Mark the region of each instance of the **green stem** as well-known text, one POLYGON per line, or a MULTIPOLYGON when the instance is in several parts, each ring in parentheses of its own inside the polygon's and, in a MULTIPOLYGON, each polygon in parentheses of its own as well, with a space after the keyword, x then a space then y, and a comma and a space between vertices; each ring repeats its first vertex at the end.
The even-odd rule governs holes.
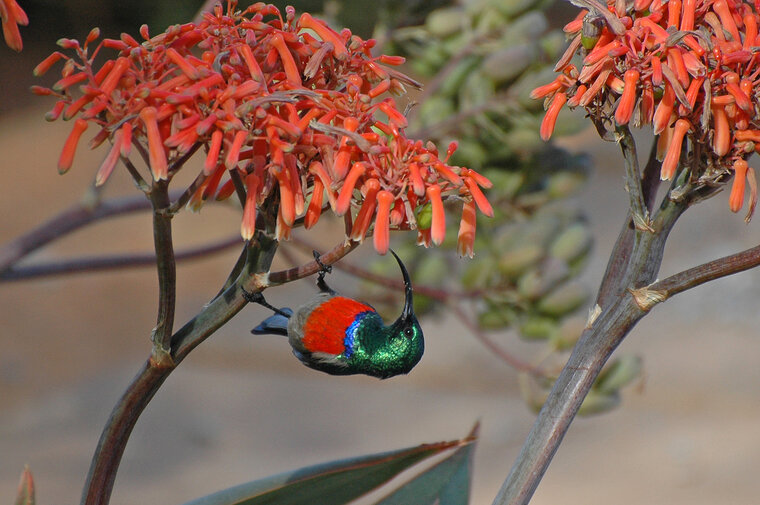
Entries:
MULTIPOLYGON (((156 392, 174 368, 170 367, 159 367, 149 359, 142 367, 116 405, 102 433, 92 461, 85 485, 81 505, 108 505, 119 464, 131 432, 137 420, 156 392)), ((259 290, 263 287, 257 282, 269 271, 278 243, 260 233, 249 243, 246 266, 233 284, 219 296, 207 304, 199 314, 176 332, 171 339, 171 357, 175 365, 179 364, 193 349, 242 309, 248 303, 243 299, 241 288, 251 291, 259 290)))
POLYGON ((157 322, 151 336, 153 347, 151 359, 158 367, 173 367, 174 364, 169 352, 176 304, 176 263, 174 254, 171 221, 172 215, 169 211, 168 181, 155 181, 149 197, 153 206, 153 229, 158 277, 159 296, 157 322))

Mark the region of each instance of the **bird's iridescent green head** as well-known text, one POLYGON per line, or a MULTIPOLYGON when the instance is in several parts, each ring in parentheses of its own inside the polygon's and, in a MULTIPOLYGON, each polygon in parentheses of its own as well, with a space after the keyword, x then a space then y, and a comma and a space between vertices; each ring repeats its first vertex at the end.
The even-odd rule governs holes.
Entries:
POLYGON ((388 378, 396 375, 409 373, 414 366, 419 362, 424 352, 424 340, 423 333, 413 309, 413 291, 410 277, 400 258, 391 250, 401 269, 404 281, 405 291, 405 300, 402 312, 398 319, 389 326, 384 326, 379 316, 375 313, 368 314, 369 317, 365 318, 357 332, 357 338, 358 346, 348 366, 360 368, 362 373, 380 378, 388 378))

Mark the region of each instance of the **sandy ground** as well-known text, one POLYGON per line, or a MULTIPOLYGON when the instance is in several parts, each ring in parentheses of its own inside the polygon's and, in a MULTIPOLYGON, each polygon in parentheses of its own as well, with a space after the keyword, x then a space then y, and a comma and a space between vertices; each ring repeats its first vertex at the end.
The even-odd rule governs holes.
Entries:
MULTIPOLYGON (((423 320, 428 343, 425 359, 409 376, 383 381, 360 377, 334 378, 304 368, 291 355, 284 339, 252 336, 247 332, 264 312, 249 307, 194 352, 164 385, 135 428, 113 493, 115 504, 176 503, 251 479, 326 460, 461 437, 480 419, 483 433, 477 451, 472 504, 490 504, 534 419, 517 394, 517 374, 487 351, 453 320, 423 320)), ((576 421, 534 498, 534 504, 741 504, 760 503, 760 379, 758 329, 759 272, 749 272, 702 287, 659 306, 632 333, 620 350, 646 358, 645 387, 627 392, 622 407, 610 414, 576 421)), ((151 268, 0 284, 0 497, 7 502, 14 496, 18 476, 25 462, 33 467, 40 504, 76 503, 98 435, 114 403, 149 351, 148 336, 154 321, 155 275, 151 268)), ((57 176, 54 166, 69 125, 43 123, 41 110, 27 110, 0 118, 0 149, 4 198, 0 200, 0 241, 6 242, 78 200, 104 153, 81 153, 69 175, 57 176)), ((689 211, 674 231, 662 270, 664 275, 758 243, 758 220, 749 226, 728 211, 725 193, 689 211)), ((583 196, 596 241, 595 255, 585 274, 590 286, 598 283, 625 209, 619 156, 613 144, 596 147, 597 170, 583 196)), ((84 253, 150 250, 149 216, 118 218, 78 233, 34 256, 38 260, 84 253)), ((215 292, 238 253, 231 251, 179 266, 178 324, 192 316, 215 292)), ((178 244, 189 245, 236 232, 238 219, 226 209, 207 209, 199 216, 181 216, 176 225, 178 244)), ((275 303, 309 298, 314 289, 309 281, 270 296, 275 303)), ((495 338, 525 358, 538 350, 506 333, 495 338)), ((109 194, 134 192, 124 177, 117 177, 109 194)), ((352 281, 337 273, 331 284, 350 288, 352 281)), ((591 135, 580 135, 573 144, 588 142, 591 135)))

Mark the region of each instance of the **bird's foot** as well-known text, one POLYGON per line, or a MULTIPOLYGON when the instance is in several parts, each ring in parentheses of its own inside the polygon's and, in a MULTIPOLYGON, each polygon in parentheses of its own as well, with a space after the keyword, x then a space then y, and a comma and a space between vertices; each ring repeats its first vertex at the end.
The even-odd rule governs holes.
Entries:
POLYGON ((328 286, 324 279, 325 275, 332 272, 332 265, 326 265, 321 261, 319 252, 313 249, 313 256, 316 263, 320 266, 320 270, 318 276, 317 285, 321 292, 325 293, 335 294, 335 291, 328 286))
POLYGON ((250 292, 241 287, 243 298, 250 303, 255 303, 263 306, 284 317, 289 318, 290 316, 289 314, 276 307, 275 307, 267 302, 266 301, 262 292, 258 291, 254 292, 250 292))

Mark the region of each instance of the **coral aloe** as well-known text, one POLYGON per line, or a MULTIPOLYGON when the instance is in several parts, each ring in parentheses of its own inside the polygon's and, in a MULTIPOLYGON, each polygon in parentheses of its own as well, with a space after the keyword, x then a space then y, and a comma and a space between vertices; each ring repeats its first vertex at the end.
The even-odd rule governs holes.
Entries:
MULTIPOLYGON (((34 87, 37 94, 58 97, 49 119, 78 117, 58 166, 62 172, 70 168, 79 138, 90 123, 98 128, 94 146, 109 138, 115 145, 97 175, 96 184, 104 184, 119 159, 129 156, 130 143, 144 156, 154 181, 170 180, 199 147, 206 151, 204 166, 189 189, 189 206, 197 209, 208 197, 225 198, 236 192, 246 194, 241 231, 246 240, 253 235, 257 207, 274 208, 277 239, 286 239, 303 214, 307 228, 315 225, 323 210, 324 191, 330 208, 338 215, 357 211, 357 229, 349 235, 362 241, 374 219, 375 247, 381 253, 387 251, 389 229, 417 229, 415 214, 430 201, 439 210, 444 200, 452 197, 464 202, 464 220, 469 223, 472 200, 484 213, 492 212, 479 188, 491 184, 474 171, 446 164, 456 145, 441 159, 435 146, 405 137, 406 119, 392 98, 381 96, 385 93, 402 94, 407 86, 420 85, 392 67, 403 63, 403 58, 371 55, 375 40, 363 40, 345 29, 339 33, 308 14, 297 15, 291 6, 282 14, 275 6, 259 3, 239 11, 235 1, 228 1, 226 10, 219 4, 198 23, 171 26, 163 33, 150 37, 146 26, 141 29, 142 43, 125 34, 119 40, 105 39, 92 49, 100 33, 94 29, 83 44, 66 38, 58 42, 73 58, 57 51, 34 69, 38 76, 63 59, 62 79, 51 88, 34 87), (94 57, 105 49, 116 50, 116 56, 97 67, 94 57)), ((440 223, 434 223, 433 242, 441 243, 445 230, 440 223)), ((472 233, 465 233, 461 249, 471 254, 472 233)))
MULTIPOLYGON (((738 2, 730 0, 692 0, 664 2, 660 0, 625 2, 609 0, 604 13, 583 11, 564 30, 573 41, 555 69, 561 74, 552 82, 533 90, 534 98, 545 98, 547 111, 541 130, 542 137, 549 138, 560 109, 567 103, 568 107, 584 106, 602 131, 613 131, 616 125, 652 126, 658 139, 658 156, 663 162, 661 176, 665 180, 675 177, 684 161, 682 152, 691 155, 690 179, 705 185, 725 184, 733 175, 750 180, 750 218, 757 199, 754 170, 749 168, 745 174, 736 171, 751 154, 760 151, 760 121, 759 94, 760 61, 757 57, 759 12, 757 2, 738 2), (584 56, 579 67, 572 59, 577 53, 584 56)), ((730 209, 736 213, 743 205, 743 183, 736 182, 730 198, 730 209)))

